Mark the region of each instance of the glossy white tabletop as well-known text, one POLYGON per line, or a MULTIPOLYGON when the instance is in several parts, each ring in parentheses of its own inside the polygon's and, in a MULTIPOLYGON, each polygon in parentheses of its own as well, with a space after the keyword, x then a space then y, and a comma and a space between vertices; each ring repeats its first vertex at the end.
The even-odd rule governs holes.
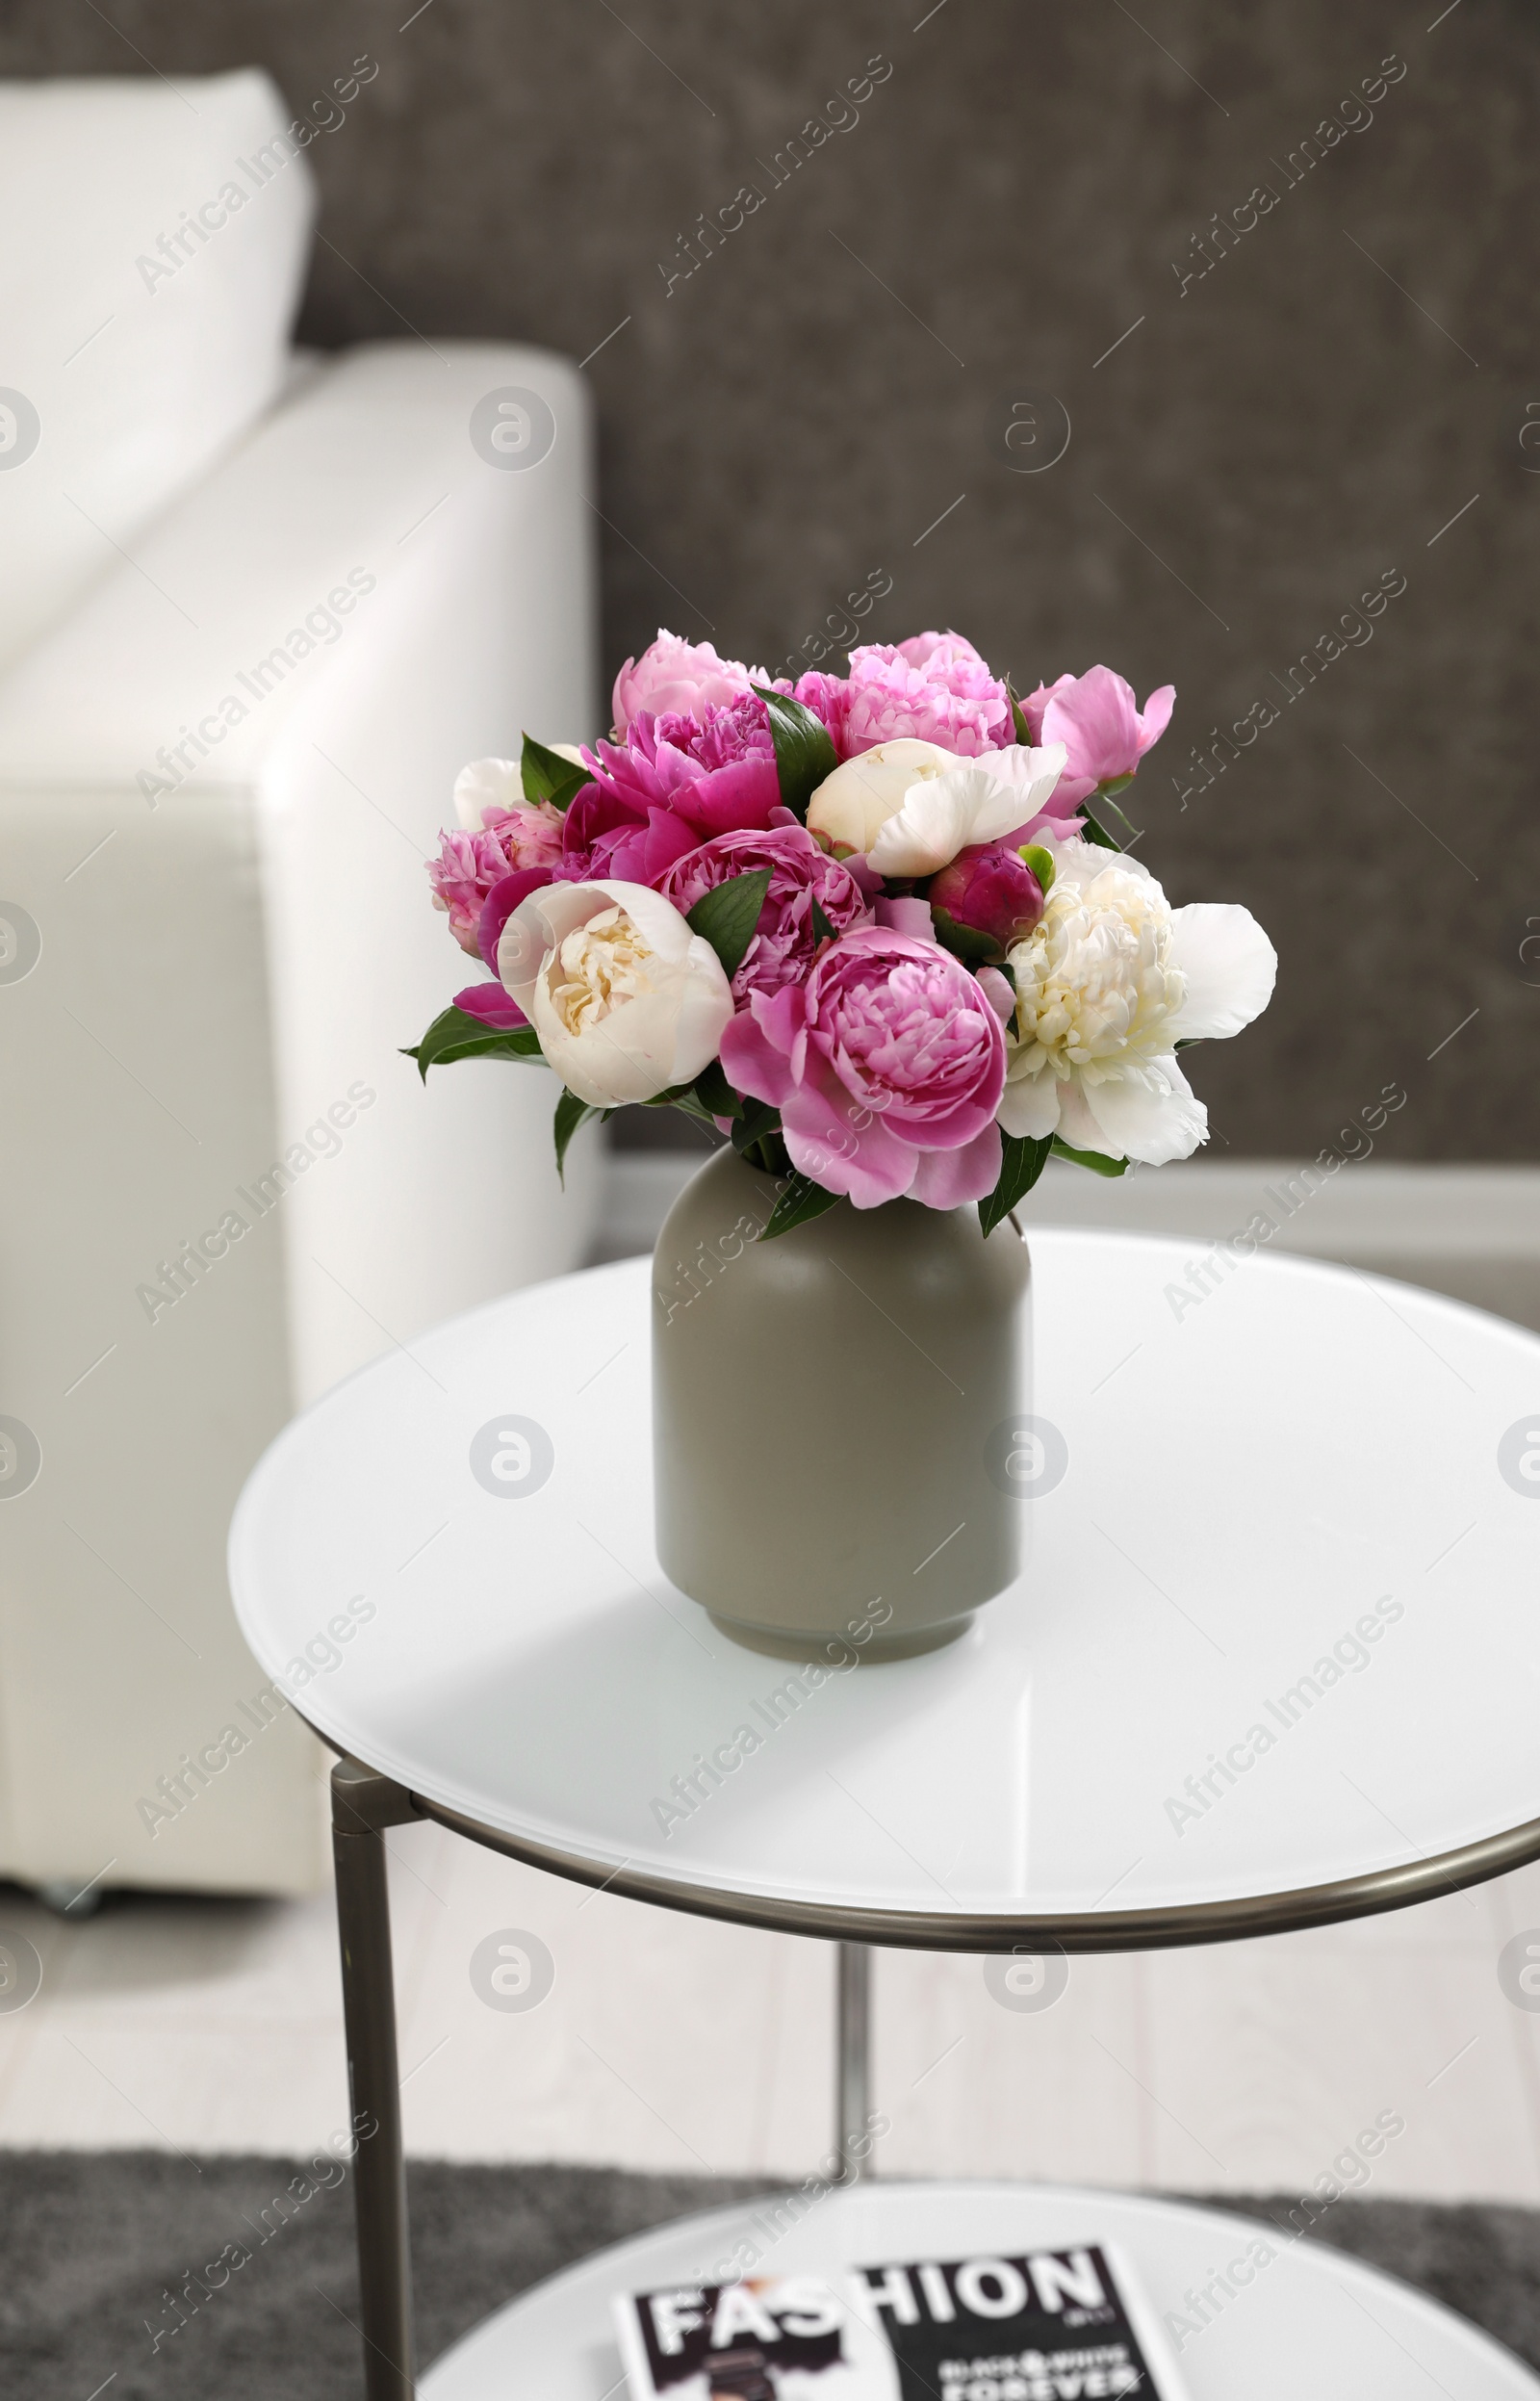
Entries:
POLYGON ((760 2257, 762 2274, 834 2274, 847 2266, 1114 2242, 1127 2258, 1168 2332, 1191 2401, 1534 2401, 1540 2379, 1492 2340, 1421 2294, 1290 2231, 1207 2209, 1107 2193, 1028 2186, 870 2183, 787 2207, 784 2195, 677 2222, 599 2254, 498 2311, 454 2347, 421 2381, 422 2401, 500 2401, 526 2393, 547 2401, 614 2401, 622 2370, 608 2311, 611 2294, 720 2279, 741 2241, 760 2257))
POLYGON ((1149 1237, 1035 1230, 1033 1413, 1062 1435, 1068 1468, 1021 1507, 1032 1536, 1027 1572, 948 1650, 817 1678, 732 1642, 660 1576, 651 1536, 648 1263, 633 1260, 530 1289, 459 1319, 369 1367, 291 1424, 252 1474, 231 1529, 231 1586, 251 1650, 326 1737, 426 1797, 517 1842, 685 1887, 786 1902, 1016 1921, 1225 1903, 1400 1869, 1540 1819, 1540 1338, 1429 1294, 1292 1257, 1255 1256, 1194 1299, 1188 1248, 1149 1237))

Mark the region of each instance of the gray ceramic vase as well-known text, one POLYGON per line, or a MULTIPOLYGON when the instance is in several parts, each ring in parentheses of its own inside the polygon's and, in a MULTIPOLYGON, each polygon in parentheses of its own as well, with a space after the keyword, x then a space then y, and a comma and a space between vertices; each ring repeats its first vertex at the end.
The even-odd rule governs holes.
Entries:
POLYGON ((985 1240, 974 1207, 939 1212, 905 1200, 859 1212, 846 1201, 768 1243, 757 1239, 778 1197, 777 1179, 723 1149, 702 1167, 670 1211, 654 1250, 653 1344, 654 1484, 658 1557, 667 1576, 732 1636, 757 1647, 805 1659, 810 1643, 844 1643, 863 1659, 920 1651, 952 1639, 1019 1573, 1025 1513, 999 1466, 1012 1418, 1030 1406, 1030 1275, 1027 1246, 1009 1220, 985 1240))

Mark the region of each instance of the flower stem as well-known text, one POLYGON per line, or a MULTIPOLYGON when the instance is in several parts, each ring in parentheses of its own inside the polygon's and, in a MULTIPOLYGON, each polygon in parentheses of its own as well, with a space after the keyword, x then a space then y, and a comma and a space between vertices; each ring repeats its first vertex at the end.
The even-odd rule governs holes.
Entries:
POLYGON ((743 1155, 754 1164, 774 1175, 783 1175, 790 1173, 790 1163, 783 1138, 779 1131, 772 1131, 760 1137, 758 1141, 749 1146, 743 1155))

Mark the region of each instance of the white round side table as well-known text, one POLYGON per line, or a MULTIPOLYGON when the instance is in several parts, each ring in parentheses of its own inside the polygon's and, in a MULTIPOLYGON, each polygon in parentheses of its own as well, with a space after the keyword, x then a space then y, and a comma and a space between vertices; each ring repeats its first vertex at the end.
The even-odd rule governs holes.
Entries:
MULTIPOLYGON (((512 1295, 394 1351, 295 1419, 258 1464, 236 1510, 229 1555, 238 1615, 256 1659, 344 1759, 332 1778, 345 1999, 354 2106, 379 2123, 355 2163, 370 2401, 407 2401, 414 2369, 382 1828, 424 1815, 552 1872, 661 1904, 840 1941, 838 2149, 866 2118, 868 1945, 997 1951, 1126 1949, 1270 1932, 1400 1905, 1540 1857, 1540 1779, 1532 1763, 1540 1619, 1533 1607, 1540 1499, 1540 1339, 1428 1293, 1298 1259, 1262 1255, 1221 1269, 1154 1238, 1035 1230, 1033 1381, 1008 1448, 1030 1538, 1027 1570, 950 1648, 908 1661, 777 1660, 736 1644, 663 1579, 652 1552, 647 1262, 630 1261, 512 1295)), ((1310 2311, 1367 2273, 1309 2251, 1276 2281, 1310 2311)), ((1540 2383, 1463 2330, 1469 2394, 1539 2391, 1540 2383)), ((537 2293, 503 2313, 508 2343, 553 2323, 537 2293)), ((1439 2314, 1379 2279, 1380 2305, 1423 2325, 1439 2314)), ((1194 2214, 1127 2202, 1160 2257, 1160 2227, 1194 2214)), ((871 1340, 902 1355, 908 1336, 874 1307, 871 1340)), ((945 1575, 946 1525, 914 1573, 945 1575)), ((929 2194, 965 2210, 971 2187, 929 2194)))
MULTIPOLYGON (((862 2182, 821 2203, 765 2257, 766 2272, 829 2274, 848 2265, 992 2253, 1013 2258, 1039 2246, 1060 2248, 1090 2229, 1135 2259, 1153 2307, 1197 2331, 1178 2337, 1178 2365, 1195 2401, 1532 2401, 1539 2387, 1530 2372, 1483 2334, 1421 2294, 1338 2253, 1225 2212, 1105 2192, 1006 2184, 862 2182), (1246 2254, 1260 2236, 1271 2259, 1246 2254), (1225 2276, 1238 2263, 1247 2283, 1225 2276)), ((705 2213, 607 2248, 497 2312, 452 2348, 421 2382, 421 2401, 503 2401, 527 2394, 543 2401, 617 2401, 620 2363, 608 2309, 611 2294, 694 2284, 747 2238, 761 2252, 767 2241, 766 2204, 705 2213)))

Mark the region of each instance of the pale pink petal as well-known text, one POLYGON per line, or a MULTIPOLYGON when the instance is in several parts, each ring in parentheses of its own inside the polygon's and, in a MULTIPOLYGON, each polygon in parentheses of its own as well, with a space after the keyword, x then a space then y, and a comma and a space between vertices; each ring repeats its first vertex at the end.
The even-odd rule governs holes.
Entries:
MULTIPOLYGON (((775 1107, 781 1107, 797 1086, 788 1051, 767 1036, 759 1018, 776 1004, 765 1004, 757 993, 749 1009, 737 1012, 723 1033, 719 1056, 724 1073, 736 1090, 775 1107)), ((788 986, 787 993, 794 999, 799 995, 788 986)))
POLYGON ((976 979, 984 994, 1004 1023, 1009 1023, 1014 1014, 1016 998, 1014 988, 1009 979, 996 967, 987 966, 978 970, 976 979))
POLYGON ((934 929, 930 905, 925 899, 910 896, 880 897, 875 906, 876 922, 886 928, 921 940, 934 940, 934 929))
POLYGON ((792 1166, 827 1189, 848 1196, 857 1208, 875 1207, 911 1190, 919 1155, 912 1146, 892 1133, 880 1119, 859 1109, 831 1077, 804 1083, 783 1104, 783 1123, 792 1166))
POLYGON ((921 1151, 909 1197, 933 1208, 949 1209, 988 1198, 998 1182, 1003 1155, 999 1124, 989 1123, 970 1142, 957 1149, 921 1151))
POLYGON ((1151 691, 1141 716, 1140 751, 1142 755, 1159 739, 1168 726, 1174 706, 1175 686, 1168 684, 1151 691))
POLYGON ((1071 690, 1057 692, 1048 702, 1043 718, 1044 741, 1065 743, 1071 776, 1091 778, 1096 784, 1131 773, 1140 756, 1140 724, 1133 691, 1126 682, 1100 664, 1077 680, 1071 690))

